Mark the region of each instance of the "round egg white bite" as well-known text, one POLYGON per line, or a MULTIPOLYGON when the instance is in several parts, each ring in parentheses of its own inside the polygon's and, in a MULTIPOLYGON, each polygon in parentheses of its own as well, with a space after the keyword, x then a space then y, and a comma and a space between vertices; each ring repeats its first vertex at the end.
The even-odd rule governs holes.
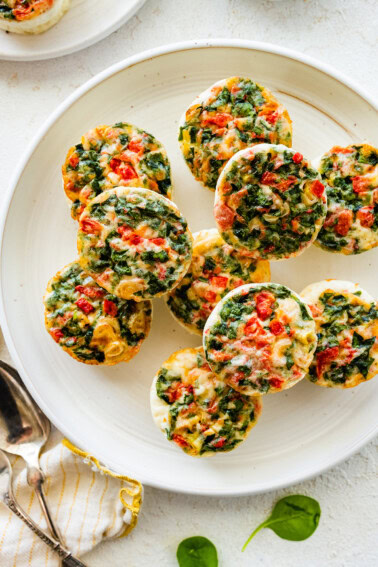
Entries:
POLYGON ((84 272, 78 262, 73 262, 62 269, 49 281, 44 299, 45 309, 45 324, 47 330, 56 343, 77 361, 94 365, 101 364, 110 365, 128 361, 138 353, 142 343, 150 331, 152 312, 152 305, 150 301, 136 302, 129 300, 122 300, 109 293, 97 285, 91 276, 84 272))
POLYGON ((303 300, 309 305, 315 320, 318 338, 318 343, 314 359, 309 371, 308 377, 310 381, 318 385, 327 387, 348 388, 354 387, 371 379, 378 373, 378 319, 377 302, 364 290, 359 285, 348 281, 334 280, 326 280, 308 285, 300 294, 303 300))
POLYGON ((314 162, 314 166, 319 170, 326 188, 328 203, 328 212, 322 228, 319 233, 315 244, 325 250, 331 252, 338 252, 346 255, 362 253, 378 246, 378 149, 368 144, 352 144, 346 147, 334 146, 318 160, 314 162))
POLYGON ((314 242, 325 219, 327 208, 325 189, 319 174, 300 153, 283 145, 260 144, 240 151, 232 157, 224 168, 218 180, 214 206, 214 215, 220 234, 227 243, 256 259, 281 260, 299 255, 314 242))
POLYGON ((203 336, 203 345, 209 365, 216 374, 230 386, 246 395, 273 393, 290 388, 305 377, 313 358, 317 342, 315 323, 310 310, 295 292, 280 284, 269 283, 265 284, 248 284, 229 292, 216 306, 206 323, 203 336))
POLYGON ((169 295, 167 299, 167 304, 176 320, 188 330, 193 333, 201 335, 207 319, 217 303, 231 290, 247 283, 265 282, 270 280, 270 267, 267 261, 257 261, 243 255, 224 242, 216 229, 207 229, 194 233, 193 253, 192 261, 189 269, 180 283, 169 295))
POLYGON ((71 216, 77 220, 89 201, 104 191, 119 186, 140 186, 171 198, 172 192, 171 174, 169 161, 164 147, 155 137, 143 130, 131 124, 121 122, 113 125, 101 125, 91 130, 82 136, 80 143, 70 148, 62 168, 64 190, 71 203, 71 216))
POLYGON ((171 355, 158 371, 151 386, 150 399, 152 415, 156 424, 166 437, 191 456, 208 456, 232 450, 246 438, 259 417, 262 409, 261 396, 244 396, 226 384, 212 372, 206 361, 202 347, 182 349, 171 355))
POLYGON ((185 160, 195 178, 208 188, 214 190, 220 173, 227 162, 236 152, 252 145, 263 142, 291 145, 292 135, 291 120, 287 111, 268 89, 245 77, 231 77, 217 82, 197 97, 184 114, 180 122, 179 143, 185 160))
POLYGON ((92 200, 84 210, 79 220, 78 241, 79 260, 83 269, 88 272, 99 285, 108 291, 124 299, 133 299, 137 301, 155 298, 170 292, 183 278, 190 265, 192 254, 192 236, 188 228, 187 222, 173 202, 157 193, 140 187, 119 187, 102 193, 92 200))
POLYGON ((0 29, 10 32, 20 34, 39 34, 49 29, 58 22, 70 7, 70 0, 0 0, 0 29))

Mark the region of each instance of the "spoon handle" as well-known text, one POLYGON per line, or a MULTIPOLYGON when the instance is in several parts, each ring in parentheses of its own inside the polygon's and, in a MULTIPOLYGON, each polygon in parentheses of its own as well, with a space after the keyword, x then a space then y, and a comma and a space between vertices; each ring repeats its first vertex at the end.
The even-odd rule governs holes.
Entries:
POLYGON ((37 495, 39 503, 47 523, 48 528, 55 539, 62 543, 63 543, 62 538, 57 527, 56 527, 49 510, 43 488, 43 484, 45 479, 43 472, 39 468, 35 467, 28 467, 27 477, 28 483, 35 491, 37 495))
POLYGON ((62 558, 64 567, 87 567, 82 562, 72 556, 69 551, 64 548, 59 542, 51 537, 45 532, 38 527, 35 523, 22 509, 15 501, 9 493, 2 498, 7 507, 25 523, 28 527, 31 530, 47 545, 62 558))

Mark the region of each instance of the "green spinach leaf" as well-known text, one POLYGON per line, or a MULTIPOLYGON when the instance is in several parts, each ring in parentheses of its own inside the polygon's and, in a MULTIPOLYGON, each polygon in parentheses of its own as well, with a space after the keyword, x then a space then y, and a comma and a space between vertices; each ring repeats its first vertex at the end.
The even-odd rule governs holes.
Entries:
POLYGON ((245 543, 242 549, 243 552, 251 540, 255 536, 257 532, 264 528, 270 528, 281 538, 293 541, 301 541, 306 539, 312 535, 318 526, 321 513, 320 504, 312 498, 302 495, 290 495, 279 500, 276 504, 270 516, 255 529, 245 543))
POLYGON ((217 551, 213 543, 205 537, 199 536, 195 536, 183 540, 179 545, 177 549, 177 558, 180 567, 218 567, 218 562, 217 551))

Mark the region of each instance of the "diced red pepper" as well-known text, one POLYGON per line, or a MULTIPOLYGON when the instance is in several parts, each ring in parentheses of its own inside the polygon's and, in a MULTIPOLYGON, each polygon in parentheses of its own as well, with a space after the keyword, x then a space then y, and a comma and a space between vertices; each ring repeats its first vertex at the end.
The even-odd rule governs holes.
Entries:
POLYGON ((85 314, 88 314, 94 311, 95 309, 88 301, 83 298, 79 298, 75 303, 85 314))
POLYGON ((216 441, 211 443, 214 448, 222 448, 225 444, 227 440, 226 437, 221 437, 220 439, 216 441))
POLYGON ((64 337, 64 335, 61 329, 57 328, 51 328, 49 332, 50 332, 50 334, 57 343, 59 343, 60 339, 64 337))
POLYGON ((373 213, 374 207, 372 206, 368 206, 361 208, 357 213, 357 217, 360 221, 360 224, 364 227, 369 228, 374 224, 375 218, 373 213))
POLYGON ((322 372, 324 366, 335 359, 336 359, 339 353, 339 347, 337 346, 333 346, 335 347, 331 347, 324 349, 326 350, 321 351, 316 355, 317 363, 317 375, 320 376, 322 372))
POLYGON ((203 125, 210 124, 214 124, 220 127, 225 127, 232 119, 233 121, 233 116, 227 113, 222 113, 210 114, 206 111, 202 113, 201 121, 203 125))
POLYGON ((164 245, 166 242, 164 238, 154 238, 149 240, 151 241, 151 242, 159 246, 164 245))
POLYGON ((346 236, 352 224, 353 220, 353 213, 350 209, 346 209, 339 212, 337 218, 337 223, 334 227, 334 231, 341 236, 346 236))
POLYGON ((269 292, 263 291, 256 295, 255 299, 256 305, 256 310, 261 320, 266 320, 272 314, 272 310, 271 306, 275 303, 275 298, 273 294, 269 292))
POLYGON ((135 140, 131 140, 128 146, 128 149, 133 152, 138 153, 145 151, 143 146, 139 141, 135 140))
POLYGON ((284 325, 283 327, 282 323, 277 320, 272 320, 269 326, 271 333, 277 336, 284 332, 284 325))
POLYGON ((188 447, 189 445, 186 441, 181 435, 177 434, 173 434, 172 436, 172 440, 181 447, 188 447))
POLYGON ((302 162, 303 160, 303 155, 301 153, 297 152, 292 156, 292 161, 296 164, 298 164, 302 162))
POLYGON ((186 385, 181 382, 174 382, 165 392, 165 394, 168 398, 170 403, 172 403, 177 400, 184 394, 186 393, 191 394, 193 393, 193 388, 192 384, 186 385))
POLYGON ((113 301, 105 299, 103 305, 104 312, 109 315, 113 317, 116 317, 118 313, 118 309, 116 304, 113 301))
POLYGON ((76 154, 72 154, 69 159, 69 164, 70 162, 71 167, 75 169, 77 166, 79 162, 79 158, 76 154))
POLYGON ((223 289, 226 288, 228 282, 228 278, 224 276, 214 276, 210 278, 210 283, 216 287, 223 289))
POLYGON ((348 154, 353 152, 354 150, 351 148, 347 148, 339 146, 335 146, 331 148, 330 153, 337 153, 348 154))
POLYGON ((261 177, 261 183, 267 185, 271 185, 276 183, 277 178, 277 174, 274 173, 269 171, 265 171, 261 177))
POLYGON ((266 115, 265 118, 267 122, 273 125, 276 124, 277 121, 279 117, 279 115, 277 112, 273 112, 273 113, 266 115))
POLYGON ((221 203, 217 203, 214 208, 214 213, 215 219, 218 225, 222 231, 226 230, 232 226, 235 215, 234 211, 226 205, 221 203))
POLYGON ((278 378, 274 377, 269 379, 269 382, 271 386, 277 389, 281 389, 282 388, 283 380, 282 380, 278 378))
POLYGON ((114 172, 118 175, 119 175, 125 180, 129 180, 138 177, 137 174, 133 168, 129 165, 116 158, 112 158, 109 163, 109 165, 114 172))
POLYGON ((91 233, 96 234, 100 234, 102 230, 102 225, 96 221, 93 220, 89 218, 86 218, 80 221, 80 228, 82 232, 89 234, 91 233))
POLYGON ((366 178, 362 176, 356 176, 352 179, 352 183, 354 192, 359 193, 364 192, 368 190, 370 184, 369 179, 366 178))
POLYGON ((216 301, 217 295, 216 293, 210 290, 207 290, 204 294, 204 298, 205 298, 207 302, 212 303, 216 301))
POLYGON ((325 188, 323 184, 318 180, 315 180, 312 185, 311 190, 313 194, 319 198, 323 195, 325 188))
POLYGON ((105 291, 99 288, 100 287, 90 286, 85 286, 79 285, 75 287, 75 291, 82 293, 88 297, 93 298, 100 298, 104 296, 105 291))

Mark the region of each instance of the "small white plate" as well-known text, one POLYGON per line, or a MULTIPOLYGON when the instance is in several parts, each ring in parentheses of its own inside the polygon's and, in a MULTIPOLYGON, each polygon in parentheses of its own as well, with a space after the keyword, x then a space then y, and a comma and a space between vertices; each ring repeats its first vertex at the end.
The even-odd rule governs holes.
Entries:
POLYGON ((71 7, 58 23, 45 33, 33 35, 22 35, 10 33, 0 30, 0 60, 27 61, 48 59, 73 53, 89 46, 103 39, 116 30, 129 20, 143 4, 146 0, 71 0, 71 7))
MULTIPOLYGON (((349 391, 323 389, 305 381, 286 392, 265 396, 262 418, 244 443, 232 453, 201 459, 191 458, 166 440, 153 423, 149 406, 149 388, 153 377, 162 362, 175 350, 200 344, 200 338, 191 336, 174 321, 162 300, 154 302, 154 317, 151 334, 133 362, 108 368, 86 366, 71 359, 53 342, 44 329, 42 298, 49 277, 76 256, 76 224, 71 219, 61 184, 60 168, 68 148, 79 140, 81 134, 97 124, 130 121, 151 132, 165 144, 171 161, 175 188, 174 199, 187 218, 193 231, 214 226, 212 211, 213 194, 194 180, 181 156, 177 140, 178 121, 183 111, 196 95, 217 80, 235 74, 249 76, 274 90, 288 109, 293 120, 294 148, 312 159, 334 145, 369 139, 373 144, 377 131, 377 113, 373 102, 347 80, 325 66, 282 48, 248 42, 219 40, 210 43, 194 42, 156 49, 131 58, 103 72, 74 93, 51 117, 41 130, 19 168, 14 180, 3 217, 3 237, 1 253, 2 326, 11 354, 32 394, 57 427, 76 444, 95 455, 112 468, 138 478, 147 484, 183 492, 222 495, 260 492, 295 483, 322 471, 350 455, 370 439, 377 429, 378 401, 378 378, 349 391)), ((271 264, 273 280, 286 284, 298 291, 311 282, 331 277, 356 280, 375 296, 378 249, 353 257, 327 253, 314 246, 298 258, 271 264)))

